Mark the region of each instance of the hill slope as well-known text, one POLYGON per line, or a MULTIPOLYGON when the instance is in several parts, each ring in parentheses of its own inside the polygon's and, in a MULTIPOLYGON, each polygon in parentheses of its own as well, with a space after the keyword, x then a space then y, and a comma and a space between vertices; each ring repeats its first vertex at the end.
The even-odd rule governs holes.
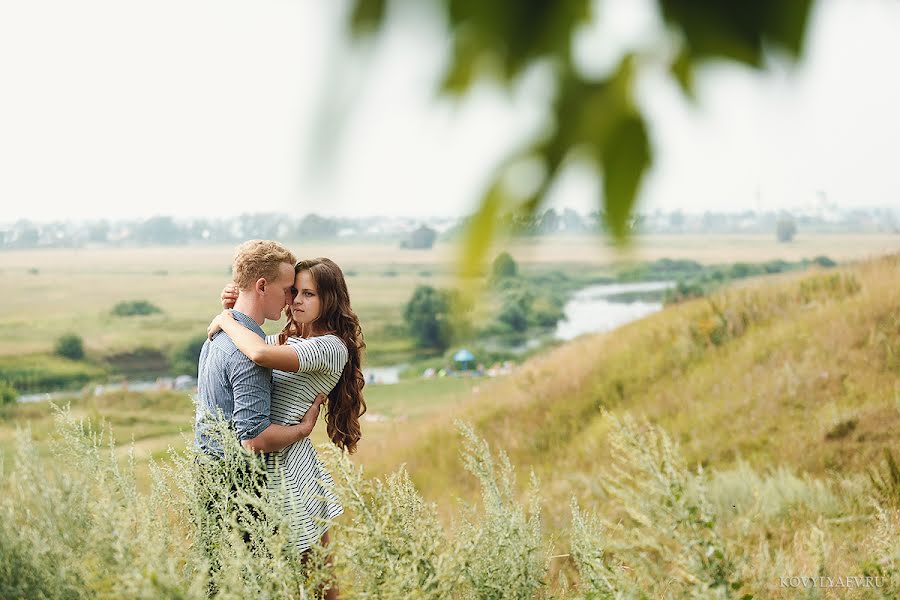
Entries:
POLYGON ((404 429, 401 423, 388 444, 364 450, 364 460, 379 474, 406 463, 416 484, 426 497, 441 501, 448 490, 476 491, 457 460, 460 442, 452 421, 457 418, 470 422, 494 447, 503 447, 522 474, 534 470, 541 480, 547 504, 595 496, 592 475, 608 461, 603 409, 646 416, 678 440, 689 463, 724 469, 743 459, 758 469, 779 465, 813 475, 860 473, 878 461, 886 447, 900 453, 900 254, 843 268, 751 281, 712 297, 675 306, 611 333, 582 338, 526 363, 514 377, 485 384, 465 402, 440 412, 424 426, 404 429))

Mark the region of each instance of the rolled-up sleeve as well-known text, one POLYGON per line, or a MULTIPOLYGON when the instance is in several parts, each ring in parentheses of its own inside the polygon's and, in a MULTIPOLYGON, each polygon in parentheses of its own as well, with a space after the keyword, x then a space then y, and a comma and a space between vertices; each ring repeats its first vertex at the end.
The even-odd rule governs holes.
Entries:
POLYGON ((235 352, 229 361, 229 377, 232 387, 234 403, 233 421, 237 435, 241 441, 252 439, 258 436, 271 424, 270 417, 272 386, 271 371, 258 366, 239 352, 235 352))

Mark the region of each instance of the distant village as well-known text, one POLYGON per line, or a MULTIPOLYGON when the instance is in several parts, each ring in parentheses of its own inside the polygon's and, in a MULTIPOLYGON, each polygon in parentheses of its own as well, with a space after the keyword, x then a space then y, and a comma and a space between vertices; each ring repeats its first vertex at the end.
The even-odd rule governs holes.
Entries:
MULTIPOLYGON (((0 249, 112 246, 226 244, 253 238, 289 240, 303 239, 393 242, 408 249, 428 249, 437 241, 457 239, 470 218, 344 217, 332 217, 310 214, 300 217, 282 213, 257 213, 219 219, 159 216, 143 219, 36 222, 24 219, 0 225, 0 249)), ((844 209, 823 205, 812 208, 783 211, 708 212, 699 213, 655 211, 637 214, 630 224, 636 234, 771 234, 785 242, 802 233, 900 233, 900 208, 844 209)), ((529 215, 510 214, 503 217, 504 222, 517 236, 532 236, 579 234, 603 231, 601 214, 597 212, 583 214, 568 208, 561 210, 552 208, 529 215)))

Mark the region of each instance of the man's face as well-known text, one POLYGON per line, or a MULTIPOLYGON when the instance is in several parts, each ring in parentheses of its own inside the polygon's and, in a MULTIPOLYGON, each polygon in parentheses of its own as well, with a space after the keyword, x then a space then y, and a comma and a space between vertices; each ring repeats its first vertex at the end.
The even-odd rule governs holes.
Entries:
POLYGON ((263 301, 264 307, 264 315, 267 320, 278 320, 281 316, 282 311, 286 305, 290 304, 292 300, 292 289, 294 282, 294 266, 288 263, 281 263, 279 266, 279 273, 277 279, 272 282, 267 282, 263 301))

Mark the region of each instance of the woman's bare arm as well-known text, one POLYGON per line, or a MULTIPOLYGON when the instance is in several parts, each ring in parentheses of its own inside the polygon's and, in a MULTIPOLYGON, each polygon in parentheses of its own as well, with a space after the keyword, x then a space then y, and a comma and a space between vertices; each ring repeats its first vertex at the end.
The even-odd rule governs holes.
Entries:
POLYGON ((284 371, 297 372, 299 365, 299 359, 296 351, 287 345, 271 345, 254 333, 235 320, 230 311, 225 310, 214 318, 208 329, 208 334, 210 338, 220 329, 228 335, 240 351, 256 364, 268 368, 272 368, 284 371))

